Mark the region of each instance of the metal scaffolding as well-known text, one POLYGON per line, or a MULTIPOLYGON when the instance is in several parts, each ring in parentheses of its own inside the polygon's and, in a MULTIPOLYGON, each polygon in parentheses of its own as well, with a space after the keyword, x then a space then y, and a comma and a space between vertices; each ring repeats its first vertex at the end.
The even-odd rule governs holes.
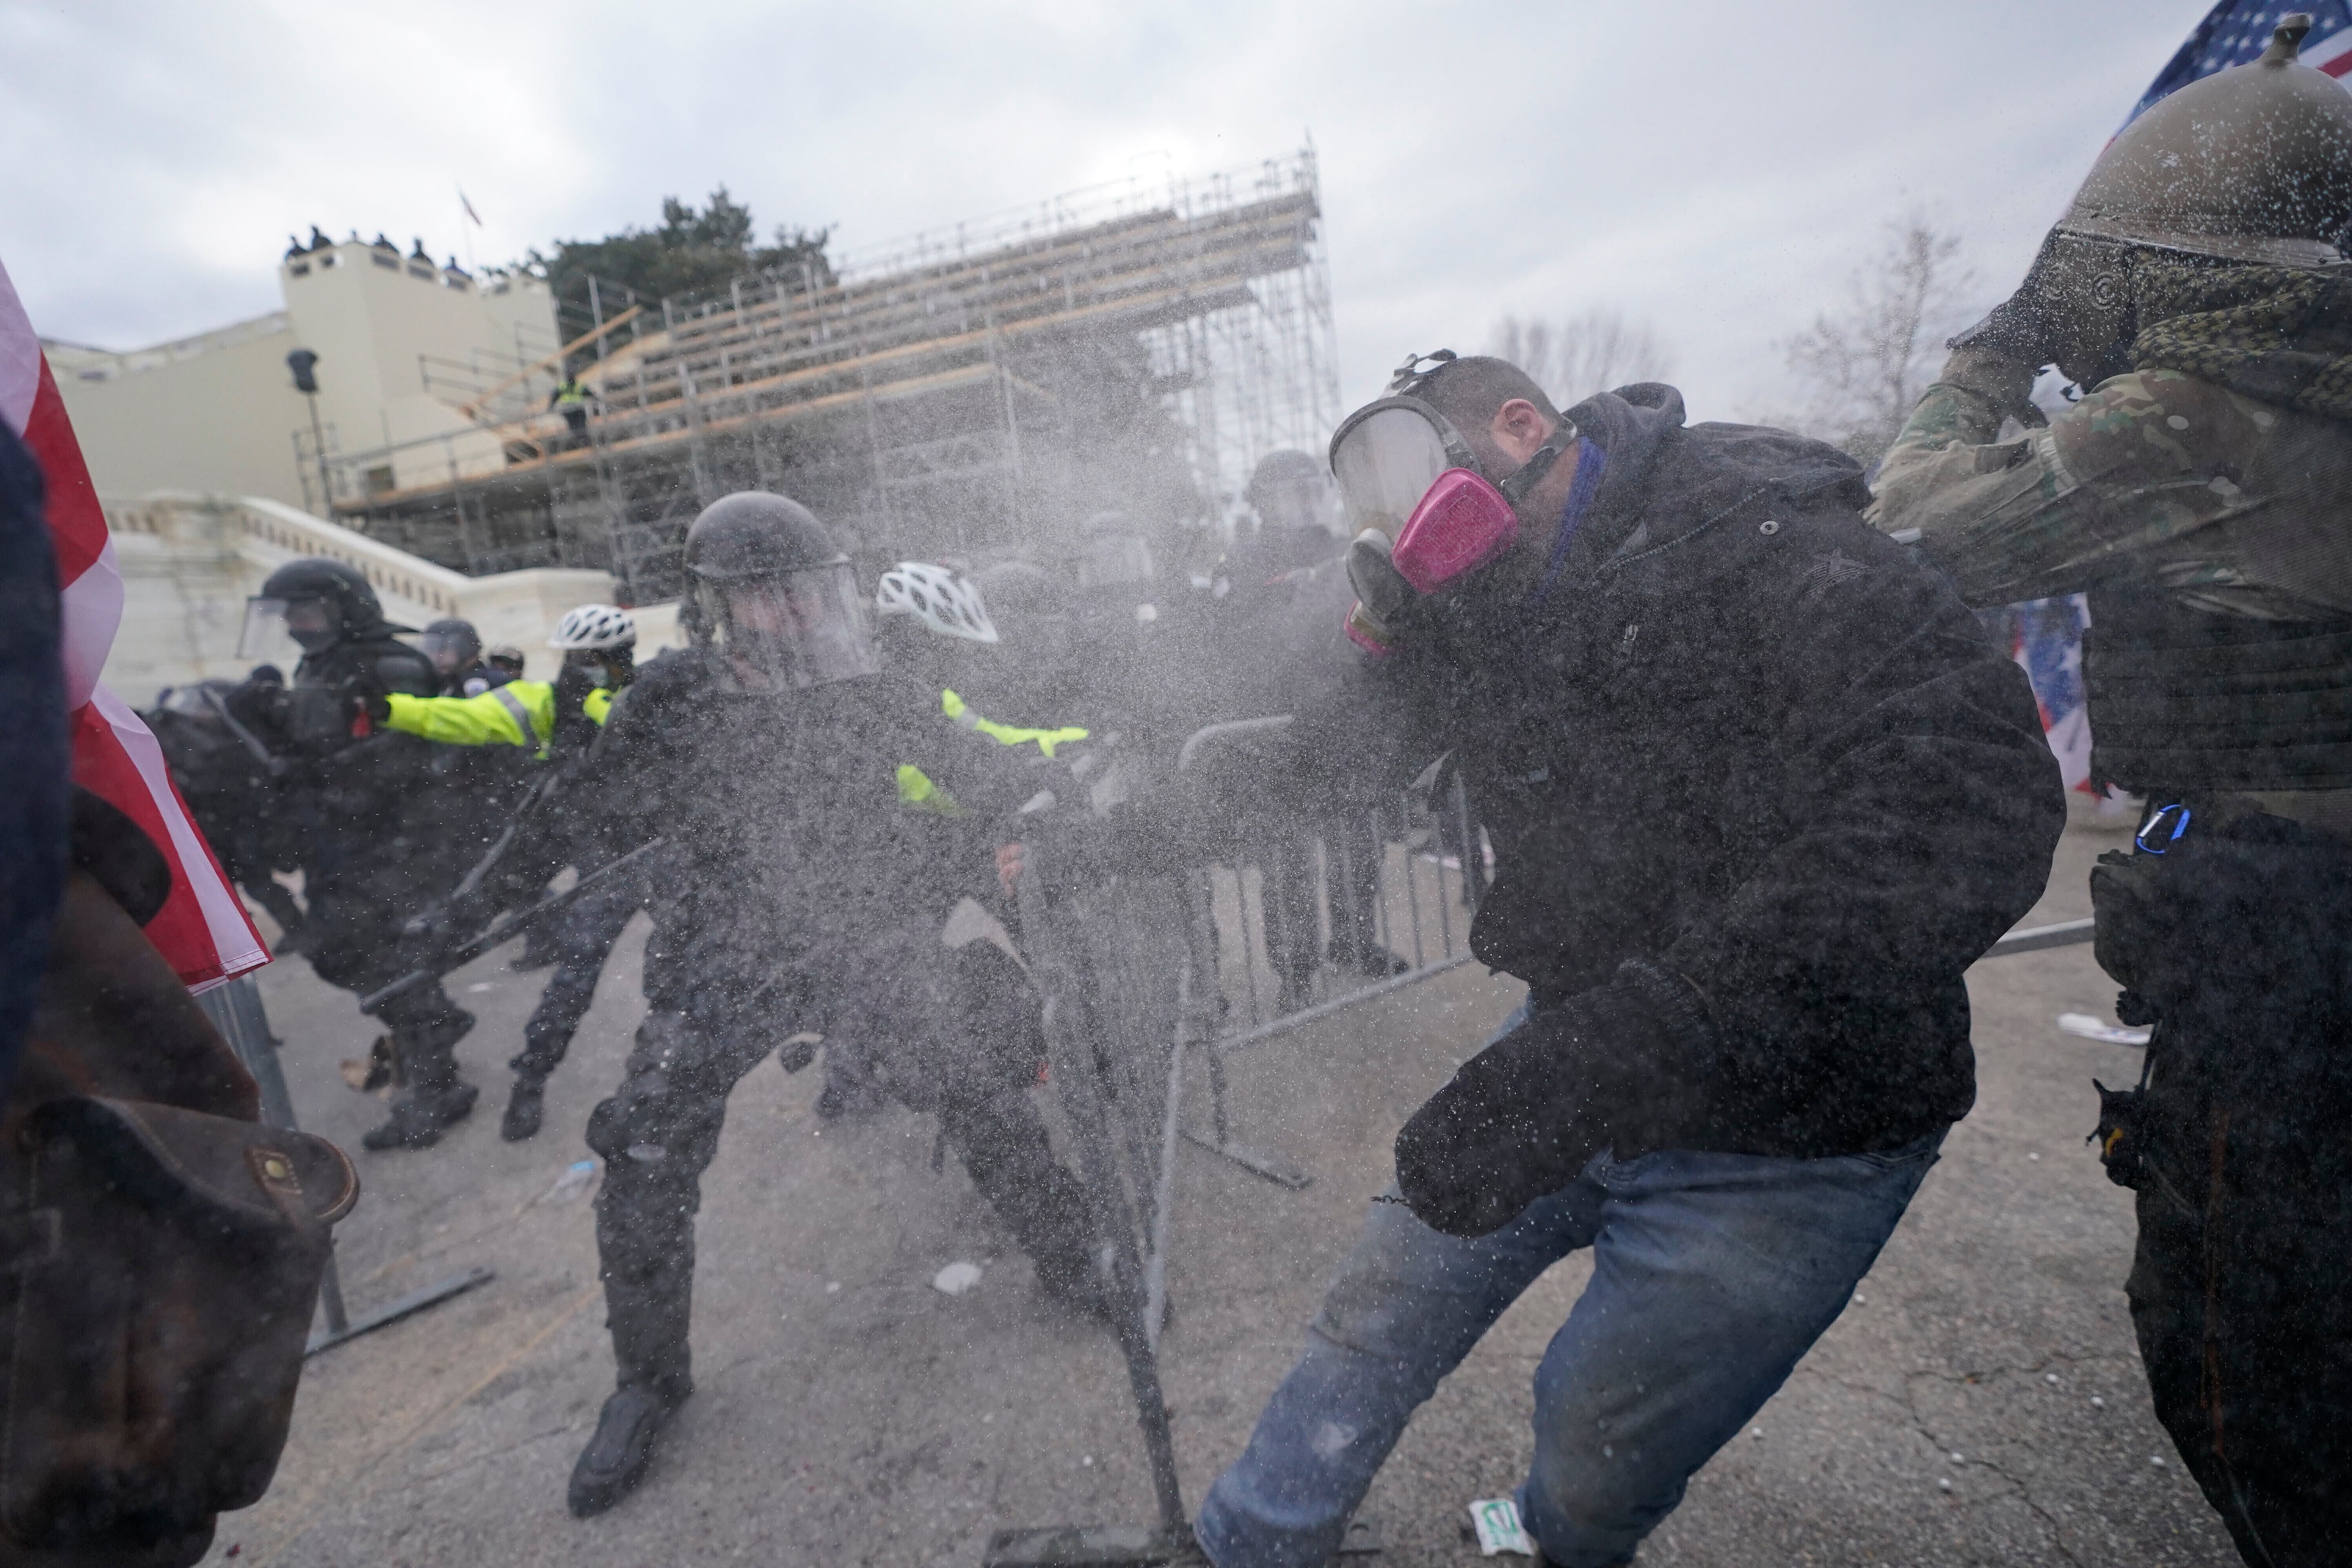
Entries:
POLYGON ((1152 528, 1226 529, 1252 464, 1279 445, 1317 451, 1340 412, 1315 160, 1311 151, 1201 180, 1131 179, 838 259, 830 280, 810 268, 751 275, 699 296, 647 302, 604 286, 585 303, 566 300, 567 349, 600 355, 585 379, 596 397, 583 438, 528 402, 540 394, 528 369, 461 405, 476 427, 387 448, 326 457, 335 515, 373 536, 472 574, 543 564, 605 567, 636 603, 675 595, 684 523, 713 498, 738 488, 780 488, 811 503, 869 560, 1018 552, 1049 557, 1072 545, 1078 520, 1097 510, 1127 510, 1152 528))

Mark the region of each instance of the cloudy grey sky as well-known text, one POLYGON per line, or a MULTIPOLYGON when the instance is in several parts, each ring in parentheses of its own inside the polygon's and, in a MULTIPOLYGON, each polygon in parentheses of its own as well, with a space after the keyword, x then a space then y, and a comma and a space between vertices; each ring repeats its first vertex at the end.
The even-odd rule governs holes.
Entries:
POLYGON ((0 19, 0 253, 43 334, 121 349, 275 309, 275 263, 289 230, 360 228, 465 254, 455 190, 462 184, 486 222, 469 239, 480 261, 654 217, 665 193, 696 199, 722 180, 762 224, 830 225, 848 250, 1139 172, 1205 173, 1316 144, 1347 396, 1368 397, 1406 350, 1479 346, 1501 312, 1559 316, 1600 304, 1655 323, 1698 416, 1769 406, 1781 366, 1776 345, 1831 300, 1891 219, 1916 208, 1962 237, 1989 304, 2013 280, 2101 143, 2207 7, 2206 0, 1986 0, 1974 4, 1561 0, 1472 5, 1206 0, 1178 7, 1048 0, 467 3, 351 0, 6 0, 0 19))

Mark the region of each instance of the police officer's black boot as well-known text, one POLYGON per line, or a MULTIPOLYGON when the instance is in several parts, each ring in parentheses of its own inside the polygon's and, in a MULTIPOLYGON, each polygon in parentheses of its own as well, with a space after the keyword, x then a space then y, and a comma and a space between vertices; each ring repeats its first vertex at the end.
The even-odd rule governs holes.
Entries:
POLYGON ((407 1016, 396 1021, 393 1037, 404 1085, 394 1096, 389 1121, 362 1135, 362 1145, 372 1151, 426 1147, 437 1142, 445 1130, 469 1115, 478 1090, 459 1079, 454 1047, 472 1027, 474 1017, 445 1001, 440 1008, 422 1017, 407 1016))
POLYGON ((599 1243, 619 1386, 604 1404, 595 1431, 576 1462, 568 1489, 568 1505, 574 1517, 587 1518, 612 1508, 643 1481, 659 1439, 678 1408, 693 1394, 688 1331, 690 1312, 692 1261, 690 1220, 682 1247, 670 1215, 653 1214, 649 1205, 675 1196, 656 1190, 635 1192, 623 1172, 618 1193, 611 1181, 599 1198, 599 1243))
POLYGON ((543 1098, 546 1080, 543 1076, 518 1073, 500 1125, 500 1138, 508 1142, 526 1141, 536 1135, 542 1123, 543 1098))
POLYGON ((976 1106, 942 1106, 942 1125, 978 1189, 1004 1221, 1032 1261, 1040 1287, 1056 1301, 1109 1322, 1118 1309, 1106 1259, 1096 1245, 1092 1211, 1083 1183, 1054 1159, 1042 1119, 1025 1091, 1003 1092, 976 1106))
POLYGON ((506 1142, 521 1142, 535 1136, 541 1127, 543 1097, 547 1080, 562 1059, 569 1043, 569 1030, 560 1034, 540 1016, 546 1009, 542 1006, 525 1026, 525 1049, 508 1063, 516 1077, 501 1122, 500 1136, 506 1142))

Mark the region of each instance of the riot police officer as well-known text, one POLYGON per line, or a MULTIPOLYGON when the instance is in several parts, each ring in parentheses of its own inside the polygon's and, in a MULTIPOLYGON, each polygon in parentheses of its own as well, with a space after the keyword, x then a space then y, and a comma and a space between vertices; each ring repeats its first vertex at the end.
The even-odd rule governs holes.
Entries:
POLYGON ((615 852, 663 837, 671 860, 653 888, 643 984, 648 1005, 618 1089, 593 1111, 587 1141, 607 1161, 596 1222, 618 1384, 572 1474, 569 1504, 583 1517, 609 1508, 641 1480, 659 1435, 692 1389, 688 1338, 699 1177, 714 1155, 731 1086, 759 1061, 814 1032, 873 1042, 887 1089, 908 1106, 938 1114, 947 1142, 1031 1258, 1048 1292, 1089 1303, 1094 1281, 1084 1190, 1053 1158, 1030 1089, 1042 1049, 1033 1011, 1006 1006, 1020 975, 989 942, 947 948, 942 925, 967 895, 989 896, 1000 825, 1038 785, 1023 757, 941 721, 939 693, 881 668, 849 563, 807 508, 772 493, 738 493, 708 507, 687 534, 688 647, 651 660, 614 708, 579 786, 600 800, 607 846, 615 852))
POLYGON ((472 623, 461 618, 441 618, 431 623, 417 636, 415 646, 430 659, 440 683, 438 695, 475 697, 516 677, 484 661, 482 638, 472 623))
MULTIPOLYGON (((385 727, 449 745, 533 757, 560 772, 540 782, 535 832, 549 840, 541 858, 568 860, 584 876, 596 871, 607 859, 592 831, 575 830, 569 849, 552 847, 564 825, 597 813, 597 803, 565 788, 608 715, 613 700, 635 679, 635 622, 628 611, 607 604, 587 604, 564 614, 547 643, 563 655, 564 665, 551 683, 509 678, 475 694, 419 699, 391 695, 371 708, 385 727)), ((525 1048, 509 1063, 516 1076, 499 1131, 507 1142, 527 1141, 541 1130, 545 1087, 588 1010, 605 961, 644 899, 642 878, 631 876, 592 891, 557 918, 534 926, 555 953, 555 967, 524 1029, 525 1048)))
POLYGON ((2137 1191, 2138 1249, 2126 1289, 2158 1415, 2250 1563, 2338 1562, 2352 1527, 2343 1419, 2352 1396, 2352 1156, 2342 1130, 2352 1098, 2352 303, 2340 242, 2352 214, 2352 99, 2295 56, 2310 17, 2294 16, 2259 60, 2189 84, 2150 108, 2109 143, 2016 295, 1960 339, 1882 466, 1874 521, 1927 553, 1979 605, 2087 590, 2091 622, 2083 654, 2095 781, 2147 795, 2154 809, 2132 852, 2105 855, 2092 877, 2100 963, 2126 987, 2118 1012, 2156 1028, 2140 1091, 2103 1094, 2102 1152, 2112 1178, 2137 1191), (2085 393, 2045 426, 2025 398, 2038 368, 2053 363, 2085 393))
MULTIPOLYGON (((320 979, 361 995, 375 991, 406 971, 399 950, 403 925, 471 864, 418 831, 417 806, 428 798, 433 748, 427 742, 377 729, 367 711, 368 699, 385 694, 430 696, 439 685, 428 659, 401 639, 363 574, 341 560, 306 557, 275 570, 248 605, 244 645, 251 658, 288 637, 302 650, 291 684, 279 689, 248 684, 230 704, 241 721, 291 763, 289 795, 301 819, 309 956, 320 979)), ((435 984, 386 1001, 381 1008, 401 1082, 389 1120, 362 1139, 370 1149, 425 1146, 470 1111, 477 1090, 459 1079, 454 1048, 474 1022, 435 984)))

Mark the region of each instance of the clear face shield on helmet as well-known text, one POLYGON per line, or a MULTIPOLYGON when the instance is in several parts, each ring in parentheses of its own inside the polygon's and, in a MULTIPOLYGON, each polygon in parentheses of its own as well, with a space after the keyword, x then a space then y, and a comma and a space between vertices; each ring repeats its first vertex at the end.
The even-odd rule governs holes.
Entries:
POLYGON ((878 673, 880 666, 853 571, 848 563, 837 563, 776 576, 698 582, 695 587, 702 618, 740 690, 761 694, 795 690, 878 673))
POLYGON ((334 605, 324 597, 278 598, 254 596, 247 600, 247 612, 238 644, 237 658, 245 661, 288 664, 332 646, 340 636, 340 619, 334 605))
POLYGON ((1261 488, 1253 501, 1262 527, 1272 529, 1309 530, 1329 532, 1339 528, 1340 521, 1333 486, 1320 472, 1286 474, 1261 488))
POLYGON ((478 652, 478 643, 460 633, 427 630, 413 637, 413 645, 428 658, 437 675, 446 679, 472 661, 478 652))
POLYGON ((1079 587, 1088 589, 1150 583, 1155 574, 1150 550, 1143 538, 1131 534, 1103 534, 1089 541, 1076 565, 1079 587))

